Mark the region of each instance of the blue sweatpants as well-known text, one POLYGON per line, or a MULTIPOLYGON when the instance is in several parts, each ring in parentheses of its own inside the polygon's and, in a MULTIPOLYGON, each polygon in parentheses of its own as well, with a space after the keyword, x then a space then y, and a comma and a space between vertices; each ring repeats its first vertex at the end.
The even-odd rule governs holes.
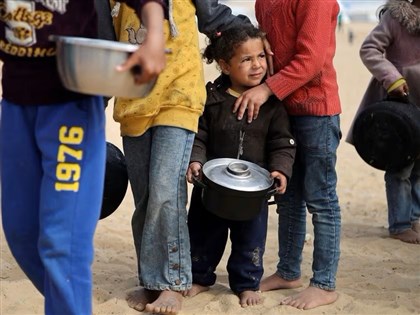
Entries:
POLYGON ((94 252, 93 239, 101 208, 106 155, 105 128, 105 116, 103 102, 100 97, 87 97, 79 101, 45 106, 21 106, 2 100, 0 137, 2 145, 1 156, 2 223, 7 242, 14 257, 21 268, 45 298, 45 314, 76 315, 90 315, 92 311, 92 282, 91 267, 94 252))

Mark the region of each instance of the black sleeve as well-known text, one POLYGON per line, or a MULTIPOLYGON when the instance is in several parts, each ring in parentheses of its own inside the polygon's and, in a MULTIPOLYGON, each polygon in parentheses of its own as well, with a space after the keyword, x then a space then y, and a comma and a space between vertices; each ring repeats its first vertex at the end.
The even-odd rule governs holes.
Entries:
POLYGON ((199 31, 204 34, 208 36, 218 31, 223 31, 229 28, 246 24, 251 24, 251 22, 247 16, 243 15, 234 15, 230 7, 219 3, 218 0, 195 0, 194 3, 196 7, 196 13, 199 31))
POLYGON ((200 117, 199 122, 198 132, 195 136, 190 162, 200 162, 203 166, 207 159, 207 146, 209 135, 209 131, 208 127, 210 122, 208 121, 209 119, 206 114, 206 110, 205 109, 203 115, 200 117))
POLYGON ((116 40, 116 37, 113 25, 111 14, 111 9, 109 0, 95 0, 95 5, 97 13, 98 19, 98 38, 101 39, 112 40, 116 40))
POLYGON ((267 146, 269 170, 272 171, 280 171, 290 179, 292 172, 296 151, 296 142, 292 134, 288 115, 284 106, 279 100, 276 100, 276 111, 270 123, 267 139, 267 146))

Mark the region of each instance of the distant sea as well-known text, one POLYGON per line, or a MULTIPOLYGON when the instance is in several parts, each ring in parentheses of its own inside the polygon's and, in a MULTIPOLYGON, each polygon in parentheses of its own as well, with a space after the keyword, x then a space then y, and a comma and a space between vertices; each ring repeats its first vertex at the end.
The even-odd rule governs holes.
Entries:
POLYGON ((342 13, 345 18, 347 22, 352 21, 362 21, 377 22, 378 10, 386 1, 384 0, 342 0, 339 1, 342 13))
MULTIPOLYGON (((385 0, 339 0, 339 2, 344 19, 346 22, 355 21, 364 21, 373 22, 377 21, 377 14, 378 8, 386 2, 385 0)), ((242 14, 248 16, 252 20, 254 24, 257 24, 255 17, 254 10, 254 0, 221 0, 220 2, 225 4, 232 8, 232 11, 236 14, 242 14)), ((309 1, 311 0, 304 0, 309 1)))

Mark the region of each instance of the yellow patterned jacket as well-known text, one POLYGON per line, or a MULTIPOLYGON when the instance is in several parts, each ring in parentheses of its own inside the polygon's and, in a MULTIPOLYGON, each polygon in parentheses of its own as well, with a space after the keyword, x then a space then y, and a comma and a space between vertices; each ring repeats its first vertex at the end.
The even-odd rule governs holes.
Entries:
MULTIPOLYGON (((172 53, 167 56, 166 68, 160 75, 154 88, 147 97, 134 99, 122 98, 116 98, 113 115, 114 120, 120 123, 121 136, 140 136, 150 128, 156 126, 174 126, 197 132, 199 118, 203 111, 206 95, 202 60, 199 48, 198 33, 195 15, 195 7, 191 0, 177 0, 172 3, 169 21, 165 20, 166 48, 171 49, 172 53)), ((145 31, 133 10, 122 3, 118 10, 114 10, 114 25, 118 41, 140 44, 143 40, 145 31)), ((111 8, 115 4, 111 0, 111 8)))

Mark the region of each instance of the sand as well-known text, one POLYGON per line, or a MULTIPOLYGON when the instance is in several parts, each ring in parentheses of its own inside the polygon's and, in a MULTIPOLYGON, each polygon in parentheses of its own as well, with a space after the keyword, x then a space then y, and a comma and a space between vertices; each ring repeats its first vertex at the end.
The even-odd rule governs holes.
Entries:
MULTIPOLYGON (((338 190, 342 212, 342 226, 341 257, 337 279, 338 300, 334 304, 303 312, 307 314, 420 314, 420 247, 389 238, 387 230, 387 214, 382 171, 375 170, 363 162, 352 146, 342 141, 338 151, 338 190)), ((126 306, 125 295, 137 285, 136 261, 130 225, 134 204, 129 190, 117 212, 99 222, 95 239, 96 252, 93 267, 93 312, 98 315, 112 314, 119 315, 140 313, 126 306)), ((344 25, 343 31, 337 31, 337 54, 335 58, 343 110, 341 118, 344 139, 347 131, 370 76, 358 58, 358 49, 364 37, 374 24, 359 24, 344 25), (353 44, 348 43, 347 31, 351 28, 355 35, 353 44)), ((280 299, 300 290, 284 290, 263 293, 264 303, 257 307, 241 308, 238 303, 238 299, 230 290, 227 284, 226 260, 230 245, 217 271, 218 276, 217 283, 210 290, 195 297, 185 299, 182 314, 219 315, 262 314, 266 315, 291 314, 303 314, 292 307, 279 305, 280 299)), ((0 314, 43 314, 43 299, 14 262, 1 231, 0 254, 1 279, 0 314)), ((265 275, 273 274, 277 261, 277 216, 273 206, 270 211, 267 245, 264 259, 265 275)), ((304 284, 308 283, 311 276, 312 250, 312 225, 308 216, 308 229, 309 239, 304 250, 302 267, 304 284)), ((108 106, 107 139, 121 147, 118 124, 112 120, 112 109, 108 106)), ((212 80, 217 73, 213 67, 206 66, 206 80, 212 80)))

